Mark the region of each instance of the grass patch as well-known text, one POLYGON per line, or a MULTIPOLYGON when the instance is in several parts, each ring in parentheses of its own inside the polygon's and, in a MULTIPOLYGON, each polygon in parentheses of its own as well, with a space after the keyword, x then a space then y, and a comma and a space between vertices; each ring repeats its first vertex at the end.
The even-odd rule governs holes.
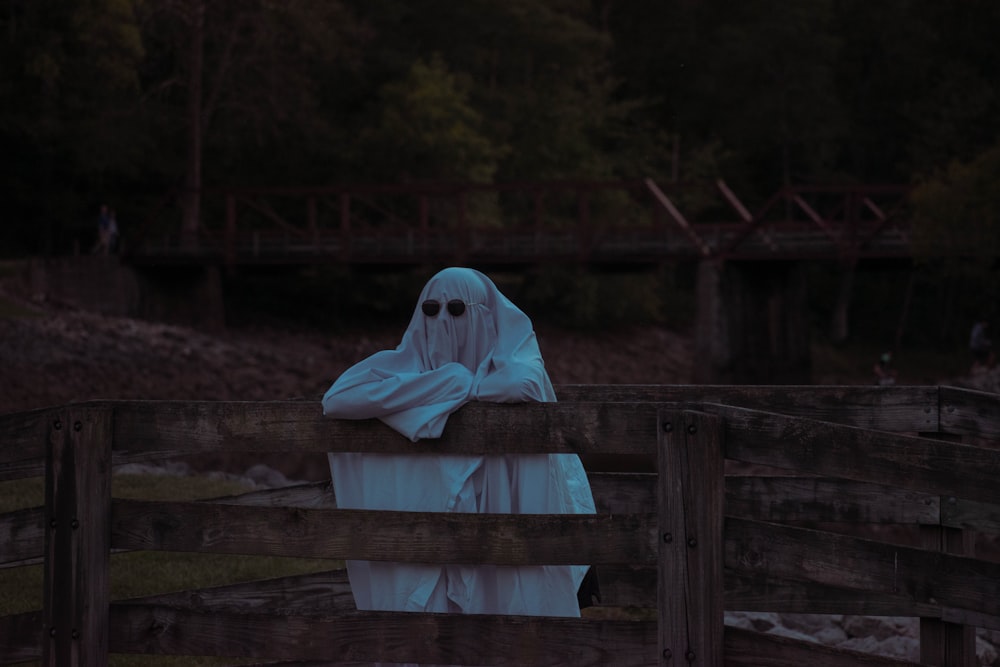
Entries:
MULTIPOLYGON (((112 478, 112 496, 119 498, 154 500, 167 500, 186 501, 240 494, 252 489, 236 481, 197 476, 116 474, 112 478)), ((35 507, 44 506, 44 477, 36 477, 0 482, 0 513, 35 507)))
MULTIPOLYGON (((144 551, 111 555, 111 598, 118 600, 220 585, 321 571, 343 567, 343 561, 275 557, 144 551)), ((186 501, 232 495, 249 491, 249 487, 236 481, 222 480, 201 476, 137 475, 114 475, 112 482, 112 496, 119 498, 186 501)), ((40 609, 43 598, 43 568, 40 564, 0 570, 0 616, 40 609)), ((0 513, 44 505, 44 481, 41 477, 0 483, 0 513)))

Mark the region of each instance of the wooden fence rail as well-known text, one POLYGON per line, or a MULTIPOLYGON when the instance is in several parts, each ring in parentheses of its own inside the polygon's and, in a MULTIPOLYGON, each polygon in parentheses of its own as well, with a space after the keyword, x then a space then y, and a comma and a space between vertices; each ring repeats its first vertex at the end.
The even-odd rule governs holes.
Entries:
POLYGON ((476 515, 338 510, 329 485, 318 483, 196 502, 113 499, 111 473, 118 463, 209 453, 359 451, 413 453, 415 445, 376 421, 344 421, 321 418, 317 404, 301 402, 91 402, 0 417, 0 480, 45 475, 45 506, 0 514, 0 568, 42 563, 46 578, 39 609, 0 617, 0 665, 39 659, 46 665, 104 665, 110 653, 234 656, 254 664, 305 661, 345 664, 388 662, 511 665, 758 665, 765 655, 768 665, 900 665, 912 663, 725 627, 724 610, 921 617, 921 664, 974 666, 976 627, 1000 630, 1000 560, 987 548, 1000 529, 1000 396, 946 387, 563 386, 558 404, 470 404, 452 416, 444 437, 417 445, 430 454, 578 453, 586 462, 598 510, 596 515, 476 515), (602 596, 599 606, 577 619, 517 616, 358 612, 342 569, 119 601, 110 599, 111 554, 118 549, 447 563, 590 564, 598 567, 602 596))

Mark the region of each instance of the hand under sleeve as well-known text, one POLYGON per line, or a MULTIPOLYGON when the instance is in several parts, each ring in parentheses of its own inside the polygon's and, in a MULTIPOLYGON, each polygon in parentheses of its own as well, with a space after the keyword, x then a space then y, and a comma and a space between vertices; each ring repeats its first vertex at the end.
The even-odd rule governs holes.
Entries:
POLYGON ((440 368, 424 372, 407 372, 384 376, 369 368, 362 377, 335 383, 326 393, 322 402, 325 415, 338 418, 355 419, 379 418, 413 409, 425 409, 441 404, 462 404, 470 398, 473 377, 471 372, 459 363, 449 363, 440 368))
POLYGON ((495 370, 486 375, 473 390, 473 398, 480 401, 491 402, 511 402, 544 401, 544 395, 540 376, 535 366, 524 364, 511 364, 495 370))

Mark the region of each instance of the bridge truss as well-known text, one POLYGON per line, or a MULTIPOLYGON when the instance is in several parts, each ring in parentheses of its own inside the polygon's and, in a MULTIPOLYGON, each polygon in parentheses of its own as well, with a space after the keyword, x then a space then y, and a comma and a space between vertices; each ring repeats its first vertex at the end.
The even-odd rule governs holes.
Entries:
POLYGON ((202 228, 194 235, 181 235, 177 220, 151 221, 129 252, 130 262, 141 264, 185 264, 214 262, 227 265, 340 263, 347 265, 395 265, 443 263, 497 266, 565 262, 624 265, 686 259, 795 260, 910 256, 910 230, 905 214, 907 186, 795 186, 782 188, 752 209, 721 180, 707 186, 662 186, 650 179, 628 181, 574 181, 492 184, 450 183, 368 186, 233 188, 206 191, 202 228))

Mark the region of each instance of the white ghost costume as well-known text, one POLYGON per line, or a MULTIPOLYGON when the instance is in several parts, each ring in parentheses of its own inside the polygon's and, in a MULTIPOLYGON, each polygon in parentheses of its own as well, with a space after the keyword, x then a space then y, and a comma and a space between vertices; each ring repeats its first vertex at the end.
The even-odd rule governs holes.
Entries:
MULTIPOLYGON (((352 509, 487 513, 596 513, 586 474, 578 457, 572 454, 471 456, 420 453, 419 440, 440 437, 449 415, 471 400, 500 402, 555 401, 556 397, 541 356, 530 319, 498 290, 490 278, 476 270, 452 267, 435 274, 424 287, 408 327, 396 349, 378 352, 348 369, 331 386, 322 399, 324 414, 335 418, 358 419, 377 418, 415 443, 413 455, 330 453, 329 462, 338 507, 352 509), (438 301, 439 313, 428 317, 420 306, 427 301, 438 301), (447 303, 457 299, 466 305, 462 315, 451 315, 447 303)), ((347 561, 348 574, 358 609, 378 610, 580 616, 577 592, 588 566, 477 566, 357 561, 347 561)))

